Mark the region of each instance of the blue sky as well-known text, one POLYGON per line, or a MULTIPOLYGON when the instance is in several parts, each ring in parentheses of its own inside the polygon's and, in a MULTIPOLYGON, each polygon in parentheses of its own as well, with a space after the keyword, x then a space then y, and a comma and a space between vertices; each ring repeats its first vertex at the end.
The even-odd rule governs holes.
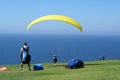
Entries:
POLYGON ((101 35, 120 35, 120 0, 1 0, 0 3, 0 34, 42 34, 77 34, 84 35, 88 34, 101 35), (26 31, 26 28, 29 23, 33 20, 37 18, 45 15, 49 15, 50 14, 56 14, 65 15, 70 17, 76 20, 81 24, 83 28, 83 32, 82 33, 76 28, 69 24, 63 22, 57 21, 48 21, 42 22, 33 26, 29 31, 26 31))

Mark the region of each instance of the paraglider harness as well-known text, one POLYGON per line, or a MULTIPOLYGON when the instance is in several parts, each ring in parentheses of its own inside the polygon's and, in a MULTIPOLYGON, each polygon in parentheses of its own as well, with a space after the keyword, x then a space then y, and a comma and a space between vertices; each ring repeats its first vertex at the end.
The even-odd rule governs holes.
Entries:
POLYGON ((73 59, 69 62, 68 63, 65 67, 67 69, 72 69, 83 68, 84 66, 84 62, 81 60, 77 59, 73 59))
POLYGON ((23 46, 22 49, 23 47, 23 51, 21 53, 21 62, 25 64, 25 63, 29 63, 31 59, 31 55, 29 53, 29 48, 28 46, 26 50, 23 46))

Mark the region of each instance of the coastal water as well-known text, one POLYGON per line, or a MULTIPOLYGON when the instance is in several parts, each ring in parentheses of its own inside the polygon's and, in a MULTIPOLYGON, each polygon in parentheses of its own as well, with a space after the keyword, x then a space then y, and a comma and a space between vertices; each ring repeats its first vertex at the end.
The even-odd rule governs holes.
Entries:
POLYGON ((85 36, 81 35, 21 35, 13 34, 15 35, 10 34, 2 35, 1 33, 0 38, 0 65, 13 64, 19 64, 20 60, 20 49, 25 41, 27 41, 30 48, 30 53, 32 57, 31 62, 32 63, 39 63, 48 62, 52 63, 52 55, 54 55, 55 54, 58 58, 58 62, 67 62, 72 59, 80 59, 84 61, 92 61, 99 60, 99 56, 104 56, 106 60, 115 59, 120 59, 120 36, 103 36, 83 35, 85 36))

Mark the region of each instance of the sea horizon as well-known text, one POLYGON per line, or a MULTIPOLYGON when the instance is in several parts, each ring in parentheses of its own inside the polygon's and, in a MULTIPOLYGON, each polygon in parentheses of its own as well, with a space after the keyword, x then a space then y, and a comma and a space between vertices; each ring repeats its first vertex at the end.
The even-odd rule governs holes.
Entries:
POLYGON ((47 62, 52 63, 52 58, 50 57, 55 54, 58 58, 58 62, 68 62, 72 59, 80 59, 84 61, 94 61, 99 60, 99 56, 104 56, 105 58, 105 60, 109 60, 120 59, 120 48, 119 50, 120 44, 120 36, 106 35, 46 35, 32 34, 34 35, 28 34, 25 35, 21 34, 0 34, 1 39, 0 42, 1 46, 0 47, 0 55, 1 53, 0 60, 0 65, 18 64, 19 64, 20 60, 20 49, 25 41, 27 41, 30 48, 30 53, 32 57, 31 62, 31 63, 35 64, 36 63, 45 63, 47 62))

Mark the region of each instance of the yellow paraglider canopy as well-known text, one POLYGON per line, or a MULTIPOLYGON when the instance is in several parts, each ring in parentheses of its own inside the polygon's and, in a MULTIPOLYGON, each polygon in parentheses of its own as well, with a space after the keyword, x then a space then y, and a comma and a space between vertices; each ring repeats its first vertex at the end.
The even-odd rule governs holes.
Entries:
POLYGON ((78 22, 71 18, 66 16, 60 15, 46 15, 48 16, 43 16, 32 21, 27 27, 27 31, 34 25, 40 22, 48 20, 57 20, 66 22, 74 26, 80 30, 82 33, 82 27, 78 22))

